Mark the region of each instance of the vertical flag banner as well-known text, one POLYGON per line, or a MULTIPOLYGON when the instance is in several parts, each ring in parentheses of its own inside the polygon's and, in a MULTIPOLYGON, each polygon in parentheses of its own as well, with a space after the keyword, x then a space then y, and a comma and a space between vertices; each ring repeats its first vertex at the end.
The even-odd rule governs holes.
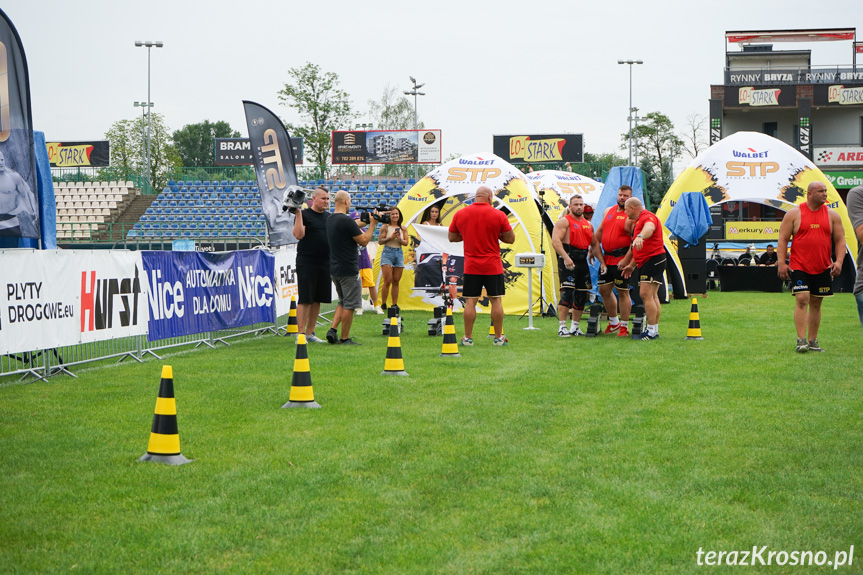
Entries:
POLYGON ((17 31, 4 13, 0 10, 0 247, 38 247, 39 227, 36 169, 34 150, 28 73, 25 55, 17 31))
POLYGON ((298 185, 291 140, 281 120, 266 108, 254 102, 243 101, 257 182, 269 235, 270 246, 279 246, 298 242, 292 233, 294 221, 293 215, 282 209, 284 193, 290 185, 298 185))

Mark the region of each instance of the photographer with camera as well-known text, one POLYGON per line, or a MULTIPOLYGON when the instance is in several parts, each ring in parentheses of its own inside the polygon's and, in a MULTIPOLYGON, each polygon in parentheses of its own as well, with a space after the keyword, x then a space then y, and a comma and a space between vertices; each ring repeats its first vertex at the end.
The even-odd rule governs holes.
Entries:
POLYGON ((358 262, 358 246, 362 247, 367 245, 371 239, 380 217, 377 211, 369 214, 370 224, 365 232, 361 232, 355 220, 348 215, 351 199, 348 192, 341 190, 335 193, 335 210, 326 223, 326 229, 330 252, 330 270, 339 298, 339 302, 334 315, 332 326, 325 335, 329 344, 353 345, 361 345, 349 337, 355 310, 362 307, 361 286, 358 262), (338 332, 341 326, 341 338, 338 332))
POLYGON ((314 332, 320 310, 321 303, 331 303, 330 252, 327 236, 327 222, 330 217, 329 208, 329 192, 321 187, 314 190, 310 208, 302 209, 286 203, 286 209, 295 215, 293 233, 298 241, 296 263, 298 294, 297 317, 299 332, 305 334, 308 343, 325 343, 314 332))

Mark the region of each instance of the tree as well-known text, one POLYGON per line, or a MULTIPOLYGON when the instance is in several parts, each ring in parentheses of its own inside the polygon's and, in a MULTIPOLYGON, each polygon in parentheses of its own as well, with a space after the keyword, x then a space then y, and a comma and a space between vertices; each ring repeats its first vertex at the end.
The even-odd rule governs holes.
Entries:
MULTIPOLYGON (((414 107, 408 98, 398 95, 398 89, 387 84, 379 101, 369 100, 369 116, 373 121, 375 128, 383 130, 403 130, 414 129, 415 125, 414 107)), ((419 120, 416 125, 417 129, 424 128, 424 124, 419 120)))
POLYGON ((702 115, 695 113, 690 113, 687 117, 687 126, 682 134, 683 138, 683 146, 688 155, 694 158, 702 151, 709 146, 705 138, 705 126, 707 119, 702 115))
MULTIPOLYGON (((110 141, 112 157, 112 166, 128 172, 145 174, 146 132, 145 119, 140 117, 133 120, 120 120, 114 123, 105 135, 106 139, 110 141)), ((151 185, 156 189, 163 187, 171 172, 178 167, 182 166, 182 162, 176 150, 170 142, 169 132, 164 123, 164 115, 152 113, 150 150, 151 160, 151 185)))
MULTIPOLYGON (((646 193, 650 200, 652 206, 658 206, 666 192, 673 182, 673 163, 683 148, 683 142, 674 132, 674 125, 668 117, 659 112, 652 112, 647 114, 647 121, 637 126, 633 131, 633 138, 641 159, 641 168, 644 172, 647 185, 646 193)), ((623 133, 621 149, 627 149, 629 133, 623 133)))
POLYGON ((198 123, 185 125, 182 129, 175 131, 172 136, 173 143, 184 167, 199 167, 212 166, 214 162, 214 139, 219 138, 240 138, 240 132, 232 130, 228 122, 222 121, 211 123, 208 119, 198 123))
POLYGON ((356 117, 352 110, 349 95, 338 87, 339 79, 337 74, 330 72, 323 73, 319 66, 308 62, 302 67, 289 69, 289 75, 292 79, 292 83, 286 83, 278 93, 281 104, 296 110, 304 124, 285 124, 290 135, 304 138, 304 148, 317 166, 326 166, 330 157, 331 141, 331 132, 340 129, 349 129, 351 121, 356 117))

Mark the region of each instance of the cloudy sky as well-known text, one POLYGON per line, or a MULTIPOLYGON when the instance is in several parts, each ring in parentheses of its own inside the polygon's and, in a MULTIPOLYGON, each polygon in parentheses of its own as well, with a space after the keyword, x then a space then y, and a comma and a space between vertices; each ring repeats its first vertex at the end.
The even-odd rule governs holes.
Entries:
MULTIPOLYGON (((350 94, 360 123, 367 121, 368 100, 379 98, 387 84, 406 91, 411 75, 424 85, 418 114, 427 127, 442 129, 443 155, 491 151, 493 134, 583 132, 586 152, 619 151, 620 135, 628 129, 629 67, 616 64, 619 59, 642 59, 645 64, 633 67, 633 104, 640 112, 663 111, 682 130, 690 113, 708 114, 709 85, 722 83, 726 30, 858 27, 858 40, 863 40, 863 12, 859 0, 833 0, 829 2, 726 0, 722 2, 633 1, 589 2, 550 0, 543 2, 440 0, 435 2, 357 1, 151 0, 133 3, 126 0, 4 0, 2 7, 20 33, 29 63, 34 124, 50 140, 100 140, 113 122, 141 113, 132 103, 147 98, 147 50, 133 46, 136 40, 163 40, 164 48, 151 50, 151 99, 171 130, 208 119, 226 121, 246 135, 241 99, 260 102, 290 122, 298 120, 291 109, 279 105, 277 93, 289 78, 287 70, 311 62, 339 75, 342 89, 350 94)), ((812 49, 814 65, 852 65, 851 42, 776 45, 782 49, 812 49)))

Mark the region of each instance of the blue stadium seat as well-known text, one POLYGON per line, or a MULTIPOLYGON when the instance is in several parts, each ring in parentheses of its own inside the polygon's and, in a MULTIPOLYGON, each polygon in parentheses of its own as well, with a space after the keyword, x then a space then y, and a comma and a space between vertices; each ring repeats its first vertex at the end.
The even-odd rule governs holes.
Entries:
POLYGON ((412 185, 414 185, 416 182, 417 181, 413 178, 408 178, 407 183, 407 184, 412 185))
POLYGON ((397 185, 395 188, 396 191, 399 192, 403 192, 404 190, 404 186, 402 185, 397 185))
POLYGON ((173 180, 169 180, 167 184, 169 186, 173 186, 177 183, 173 180))
POLYGON ((212 206, 217 208, 222 206, 222 201, 220 200, 213 200, 211 204, 212 206))
POLYGON ((194 185, 197 186, 203 185, 202 184, 202 182, 200 181, 194 181, 194 185))
POLYGON ((211 182, 209 181, 203 181, 202 184, 205 187, 209 187, 211 184, 211 182))
POLYGON ((228 185, 228 181, 222 180, 219 183, 219 185, 223 187, 228 185))

